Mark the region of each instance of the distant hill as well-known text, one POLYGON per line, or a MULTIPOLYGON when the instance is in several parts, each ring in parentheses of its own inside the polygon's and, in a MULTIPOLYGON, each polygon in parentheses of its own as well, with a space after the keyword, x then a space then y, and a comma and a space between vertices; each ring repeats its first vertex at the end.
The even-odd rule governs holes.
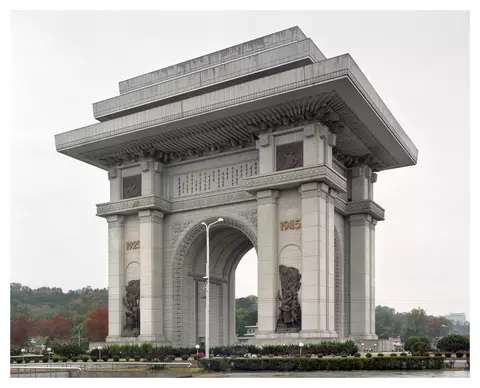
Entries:
POLYGON ((19 283, 11 283, 10 286, 10 310, 11 320, 21 316, 25 316, 33 320, 46 319, 53 317, 57 314, 72 320, 73 332, 77 332, 87 317, 88 311, 98 307, 108 307, 108 291, 106 288, 100 289, 93 289, 90 287, 85 287, 79 290, 71 290, 65 292, 60 288, 43 287, 36 289, 32 289, 19 283))

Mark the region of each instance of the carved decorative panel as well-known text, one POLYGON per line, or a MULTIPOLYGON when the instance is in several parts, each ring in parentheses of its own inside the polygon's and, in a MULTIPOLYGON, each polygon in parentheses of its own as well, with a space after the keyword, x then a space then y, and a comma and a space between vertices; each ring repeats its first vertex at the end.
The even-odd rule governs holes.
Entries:
POLYGON ((277 146, 276 151, 276 170, 279 171, 301 167, 303 166, 303 142, 297 142, 293 143, 277 146))
POLYGON ((134 175, 136 176, 127 177, 123 178, 123 199, 125 199, 137 197, 141 196, 141 175, 134 175))

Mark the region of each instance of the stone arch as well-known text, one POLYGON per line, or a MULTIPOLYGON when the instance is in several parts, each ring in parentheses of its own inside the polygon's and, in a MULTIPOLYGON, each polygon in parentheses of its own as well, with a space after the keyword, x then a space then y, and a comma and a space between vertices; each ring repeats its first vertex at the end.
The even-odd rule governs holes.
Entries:
POLYGON ((231 216, 220 216, 209 217, 198 222, 187 230, 181 238, 176 250, 174 258, 173 271, 173 297, 174 303, 173 310, 173 327, 174 331, 172 341, 174 345, 181 346, 182 340, 183 323, 182 294, 182 272, 186 255, 190 247, 197 237, 203 233, 206 229, 201 225, 202 221, 208 224, 215 221, 220 217, 223 218, 222 226, 226 226, 234 228, 242 232, 250 241, 257 251, 258 244, 256 231, 247 223, 231 216))
POLYGON ((129 279, 129 269, 135 268, 135 265, 138 273, 138 277, 133 277, 129 280, 135 280, 139 278, 140 272, 139 274, 140 268, 140 262, 135 260, 130 262, 129 262, 127 266, 125 268, 125 276, 124 283, 125 287, 128 283, 129 279))
POLYGON ((343 313, 342 309, 343 301, 343 286, 342 265, 343 257, 340 236, 338 231, 336 227, 334 227, 334 270, 335 276, 334 280, 335 316, 335 330, 339 337, 343 336, 343 313))

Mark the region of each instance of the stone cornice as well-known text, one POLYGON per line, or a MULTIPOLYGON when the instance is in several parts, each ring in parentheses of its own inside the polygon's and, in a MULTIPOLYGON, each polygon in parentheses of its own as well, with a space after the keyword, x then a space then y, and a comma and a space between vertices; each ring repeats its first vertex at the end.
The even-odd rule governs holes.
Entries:
POLYGON ((366 214, 370 215, 373 218, 379 221, 383 221, 385 218, 385 210, 373 201, 369 200, 363 201, 348 202, 346 205, 346 211, 347 215, 366 214))
POLYGON ((115 214, 128 214, 135 213, 141 210, 158 210, 162 212, 171 212, 171 202, 153 195, 151 196, 143 197, 139 197, 107 203, 97 204, 97 216, 104 217, 115 214))
POLYGON ((144 210, 157 210, 166 213, 170 213, 222 205, 255 200, 254 196, 242 190, 228 193, 207 196, 177 201, 171 201, 155 196, 140 197, 113 202, 97 204, 97 216, 101 217, 105 217, 116 214, 134 214, 144 210))
POLYGON ((324 165, 318 165, 316 166, 303 167, 295 169, 286 170, 258 176, 246 177, 244 179, 245 190, 251 193, 255 193, 262 190, 273 189, 283 189, 291 187, 295 187, 305 183, 314 181, 327 183, 326 184, 333 188, 338 192, 346 192, 346 179, 329 167, 324 165))

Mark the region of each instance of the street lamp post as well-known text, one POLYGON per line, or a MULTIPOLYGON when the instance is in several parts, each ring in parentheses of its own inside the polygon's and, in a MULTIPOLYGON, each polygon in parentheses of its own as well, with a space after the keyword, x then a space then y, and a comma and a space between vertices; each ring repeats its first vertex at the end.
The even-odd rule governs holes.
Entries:
POLYGON ((197 355, 196 353, 197 357, 198 357, 200 345, 196 344, 195 348, 196 346, 196 351, 197 355))
POLYGON ((25 349, 23 348, 21 349, 22 357, 22 362, 26 361, 25 360, 24 356, 25 352, 25 349))
POLYGON ((299 343, 300 351, 300 358, 302 354, 302 349, 304 345, 303 343, 299 343))
POLYGON ((98 359, 100 360, 101 358, 101 354, 102 346, 98 346, 97 348, 99 353, 98 359))
POLYGON ((52 350, 49 346, 47 349, 47 350, 49 357, 48 358, 50 362, 52 350))
POLYGON ((361 343, 362 350, 362 354, 364 351, 364 343, 361 343))
POLYGON ((210 311, 209 290, 209 258, 210 253, 209 250, 209 231, 210 227, 219 222, 223 222, 223 218, 219 218, 218 220, 208 225, 203 221, 201 225, 206 226, 206 273, 205 277, 206 283, 206 295, 205 318, 205 357, 209 359, 209 315, 210 311))

